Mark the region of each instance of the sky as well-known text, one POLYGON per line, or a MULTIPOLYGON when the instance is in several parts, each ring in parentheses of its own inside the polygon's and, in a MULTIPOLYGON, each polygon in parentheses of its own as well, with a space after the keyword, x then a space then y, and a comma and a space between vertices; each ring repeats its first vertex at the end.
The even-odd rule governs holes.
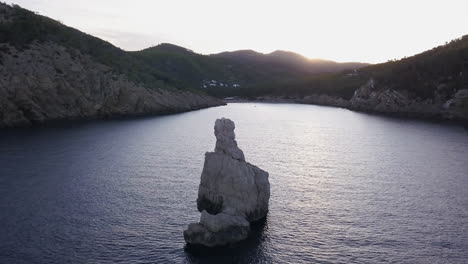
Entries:
POLYGON ((309 58, 320 58, 343 62, 351 61, 377 63, 413 55, 443 44, 468 33, 468 0, 289 0, 285 1, 265 0, 130 0, 13 0, 6 3, 14 3, 31 10, 60 21, 67 25, 103 39, 125 50, 139 50, 162 43, 170 43, 188 48, 198 53, 207 54, 244 49, 250 49, 265 53, 277 50, 286 50, 299 53, 309 58))

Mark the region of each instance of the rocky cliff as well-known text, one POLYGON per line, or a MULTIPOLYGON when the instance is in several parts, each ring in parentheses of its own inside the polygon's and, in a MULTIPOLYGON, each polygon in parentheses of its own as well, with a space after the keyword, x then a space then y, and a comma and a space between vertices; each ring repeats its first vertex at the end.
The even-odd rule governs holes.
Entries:
POLYGON ((56 21, 38 15, 18 7, 13 7, 0 3, 0 128, 5 127, 27 126, 33 124, 54 120, 93 118, 122 115, 160 114, 186 111, 224 104, 220 100, 198 93, 177 89, 167 82, 153 69, 145 65, 125 52, 108 43, 63 25, 56 21))
POLYGON ((9 127, 29 125, 52 120, 66 119, 89 118, 120 115, 155 114, 169 113, 193 110, 222 104, 219 100, 205 95, 164 87, 162 83, 149 88, 131 81, 123 74, 118 74, 110 67, 94 61, 90 56, 83 54, 77 50, 50 42, 48 43, 31 43, 27 49, 19 50, 5 43, 0 44, 0 127, 9 127), (157 88, 158 85, 165 88, 157 88))
MULTIPOLYGON (((464 123, 468 122, 468 88, 452 91, 447 91, 447 86, 443 84, 439 84, 433 95, 428 98, 423 98, 415 96, 407 90, 398 90, 392 89, 381 84, 373 79, 370 79, 366 84, 356 89, 353 96, 348 100, 340 97, 321 94, 315 94, 309 95, 299 98, 289 97, 289 102, 293 101, 299 103, 332 106, 340 107, 358 111, 377 113, 389 115, 405 117, 424 118, 455 121, 464 123)), ((277 99, 273 100, 271 98, 259 97, 259 99, 269 101, 280 101, 281 98, 275 97, 277 99)))
POLYGON ((412 117, 433 118, 466 122, 468 119, 468 89, 462 89, 451 92, 447 90, 445 85, 439 84, 431 97, 423 99, 419 97, 412 96, 407 90, 395 90, 381 85, 371 78, 367 83, 356 90, 347 107, 355 110, 388 114, 412 117))

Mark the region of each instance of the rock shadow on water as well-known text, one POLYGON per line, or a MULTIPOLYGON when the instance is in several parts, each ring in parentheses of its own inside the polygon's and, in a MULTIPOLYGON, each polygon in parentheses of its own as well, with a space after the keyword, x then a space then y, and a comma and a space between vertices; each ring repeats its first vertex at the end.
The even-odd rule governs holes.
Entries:
POLYGON ((190 244, 186 244, 184 248, 187 263, 248 263, 269 262, 269 257, 266 251, 268 240, 268 221, 266 217, 251 224, 251 231, 247 239, 236 243, 225 246, 213 247, 207 247, 200 245, 190 244))

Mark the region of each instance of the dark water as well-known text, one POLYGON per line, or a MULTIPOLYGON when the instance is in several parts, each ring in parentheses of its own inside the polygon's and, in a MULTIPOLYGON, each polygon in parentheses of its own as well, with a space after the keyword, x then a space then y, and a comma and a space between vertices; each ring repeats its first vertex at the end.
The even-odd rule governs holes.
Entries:
POLYGON ((373 116, 335 108, 301 105, 248 103, 236 104, 183 114, 134 120, 98 121, 30 130, 0 132, 0 263, 302 263, 468 263, 468 133, 461 127, 373 116), (209 255, 185 251, 182 232, 187 224, 198 220, 195 201, 205 151, 214 149, 213 123, 221 115, 236 121, 238 141, 248 161, 270 172, 271 191, 270 210, 266 223, 256 227, 255 235, 239 246, 209 255))

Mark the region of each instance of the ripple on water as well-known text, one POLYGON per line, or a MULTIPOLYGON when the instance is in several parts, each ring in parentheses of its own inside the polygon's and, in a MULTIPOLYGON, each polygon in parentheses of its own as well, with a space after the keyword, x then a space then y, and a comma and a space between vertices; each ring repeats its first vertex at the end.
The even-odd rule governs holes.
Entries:
POLYGON ((466 155, 468 150, 468 133, 459 127, 367 115, 337 108, 302 105, 244 103, 175 115, 131 120, 83 122, 48 128, 0 132, 0 259, 0 263, 299 263, 464 263, 468 258, 468 184, 466 155), (221 115, 236 121, 237 140, 248 161, 270 172, 272 193, 269 213, 266 221, 255 226, 253 234, 245 243, 213 252, 186 250, 182 232, 187 224, 199 220, 195 202, 205 152, 214 149, 213 123, 221 115))

